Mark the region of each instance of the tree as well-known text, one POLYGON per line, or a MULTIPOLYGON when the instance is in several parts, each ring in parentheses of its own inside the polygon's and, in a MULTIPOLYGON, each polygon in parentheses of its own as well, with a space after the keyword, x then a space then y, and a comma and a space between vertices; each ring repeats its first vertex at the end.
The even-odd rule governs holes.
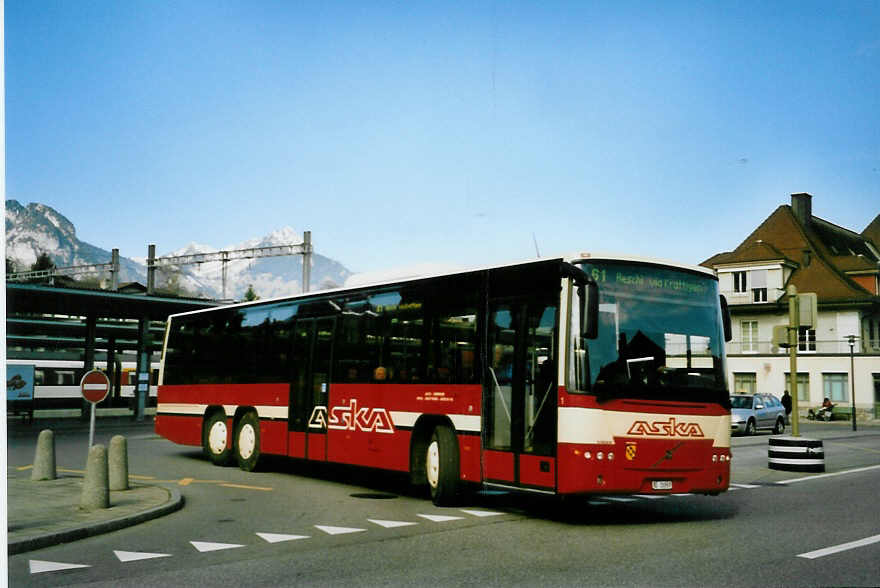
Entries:
MULTIPOLYGON (((30 271, 53 270, 56 266, 48 254, 44 252, 39 255, 34 263, 30 266, 30 271)), ((53 284, 53 278, 38 278, 27 280, 31 283, 40 283, 45 280, 48 284, 53 284)))
POLYGON ((184 275, 179 266, 162 267, 157 274, 157 278, 156 291, 164 294, 181 297, 186 297, 195 295, 187 289, 184 284, 184 275))
POLYGON ((6 273, 7 275, 12 274, 17 272, 16 268, 16 264, 14 260, 8 257, 6 259, 6 273))
POLYGON ((33 271, 47 270, 54 269, 56 266, 48 254, 44 252, 39 255, 36 260, 31 266, 30 270, 33 271))
POLYGON ((244 296, 244 300, 249 302, 254 301, 259 299, 259 297, 256 293, 254 289, 252 284, 250 284, 244 296))

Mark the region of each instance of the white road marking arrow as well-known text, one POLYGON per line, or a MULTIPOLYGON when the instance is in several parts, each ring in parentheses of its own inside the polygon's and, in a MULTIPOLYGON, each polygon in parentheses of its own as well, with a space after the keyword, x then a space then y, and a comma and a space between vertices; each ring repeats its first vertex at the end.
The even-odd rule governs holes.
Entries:
POLYGON ((410 522, 396 521, 384 520, 368 519, 368 521, 381 526, 385 528, 391 528, 409 526, 419 524, 416 522, 410 522))
POLYGON ((266 533, 261 533, 259 532, 255 534, 261 538, 270 543, 275 543, 294 540, 311 538, 309 536, 297 535, 284 534, 266 533))
POLYGON ((126 562, 165 557, 171 557, 171 554, 139 552, 122 551, 114 550, 114 553, 121 562, 126 562))
POLYGON ((31 574, 64 570, 68 569, 83 568, 91 567, 92 566, 81 564, 75 564, 37 560, 29 560, 29 566, 31 574))
POLYGON ((352 533, 366 531, 366 529, 355 528, 341 527, 329 526, 315 525, 315 529, 316 528, 328 534, 333 535, 352 533))
POLYGON ((440 515, 419 514, 417 515, 424 518, 435 522, 444 522, 456 520, 462 520, 463 517, 440 515))
POLYGON ((236 544, 214 543, 210 542, 189 541, 199 552, 206 552, 244 547, 242 546, 244 545, 236 544))

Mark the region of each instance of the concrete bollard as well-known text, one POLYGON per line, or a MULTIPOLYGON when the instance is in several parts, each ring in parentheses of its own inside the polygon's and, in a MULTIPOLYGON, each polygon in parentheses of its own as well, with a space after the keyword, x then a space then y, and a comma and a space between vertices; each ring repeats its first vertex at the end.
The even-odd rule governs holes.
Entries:
POLYGON ((56 467, 54 434, 52 430, 47 429, 41 431, 38 438, 31 477, 32 480, 53 480, 57 478, 56 467))
POLYGON ((80 508, 86 510, 93 510, 110 507, 109 498, 108 463, 106 448, 102 445, 94 445, 89 449, 85 476, 80 503, 80 508))
POLYGON ((123 491, 129 489, 127 447, 127 439, 121 435, 116 435, 110 440, 109 455, 109 489, 112 491, 123 491))

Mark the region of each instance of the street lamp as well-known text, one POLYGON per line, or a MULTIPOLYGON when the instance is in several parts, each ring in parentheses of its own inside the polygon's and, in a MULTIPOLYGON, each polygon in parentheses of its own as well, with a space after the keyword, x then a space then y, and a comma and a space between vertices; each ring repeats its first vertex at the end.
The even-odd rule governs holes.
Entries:
POLYGON ((855 384, 854 361, 854 346, 857 335, 848 335, 847 338, 850 348, 851 368, 850 374, 851 384, 851 404, 852 426, 853 431, 857 431, 856 419, 855 396, 855 384))

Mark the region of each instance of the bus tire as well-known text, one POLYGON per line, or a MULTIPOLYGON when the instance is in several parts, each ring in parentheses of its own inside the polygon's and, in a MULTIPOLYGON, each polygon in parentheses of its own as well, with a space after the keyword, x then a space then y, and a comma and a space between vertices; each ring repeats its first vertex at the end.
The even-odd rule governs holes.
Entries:
POLYGON ((203 450, 207 457, 216 465, 222 466, 228 463, 233 449, 229 445, 227 419, 225 414, 221 409, 213 412, 206 417, 203 428, 203 450))
POLYGON ((426 478, 430 490, 432 502, 437 506, 447 506, 454 505, 458 499, 460 488, 460 474, 459 453, 457 439, 453 430, 448 425, 438 425, 434 430, 426 451, 426 478))
POLYGON ((235 429, 235 441, 234 445, 236 458, 238 465, 241 470, 250 472, 255 469, 260 457, 260 431, 259 420, 255 412, 249 411, 242 416, 238 422, 235 429))

